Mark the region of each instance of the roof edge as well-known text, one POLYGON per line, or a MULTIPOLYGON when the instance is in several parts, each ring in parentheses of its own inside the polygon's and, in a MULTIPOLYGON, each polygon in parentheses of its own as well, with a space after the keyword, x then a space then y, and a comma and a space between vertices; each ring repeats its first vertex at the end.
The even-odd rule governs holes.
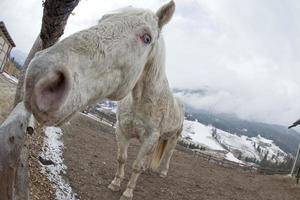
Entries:
POLYGON ((6 37, 7 39, 13 47, 17 47, 16 46, 9 33, 6 27, 4 22, 2 21, 0 21, 0 28, 6 37))

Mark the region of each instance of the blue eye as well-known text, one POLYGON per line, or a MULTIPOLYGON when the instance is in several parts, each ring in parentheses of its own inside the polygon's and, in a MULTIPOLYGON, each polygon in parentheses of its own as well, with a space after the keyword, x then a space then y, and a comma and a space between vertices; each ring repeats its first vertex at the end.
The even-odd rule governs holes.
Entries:
POLYGON ((146 44, 150 44, 152 40, 152 39, 150 35, 146 33, 146 34, 143 35, 141 39, 142 39, 142 41, 146 44))

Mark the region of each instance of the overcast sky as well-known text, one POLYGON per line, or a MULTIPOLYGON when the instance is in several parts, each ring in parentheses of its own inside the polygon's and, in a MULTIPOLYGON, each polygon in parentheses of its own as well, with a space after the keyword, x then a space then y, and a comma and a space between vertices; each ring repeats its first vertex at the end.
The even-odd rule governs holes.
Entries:
MULTIPOLYGON (((243 118, 253 120, 286 125, 300 118, 300 0, 179 0, 175 1, 177 6, 174 18, 164 30, 167 52, 167 74, 172 88, 205 89, 209 91, 206 97, 193 96, 185 97, 186 101, 196 107, 209 109, 218 112, 232 112, 243 118)), ((41 0, 0 0, 0 20, 4 21, 18 49, 24 52, 28 52, 40 29, 42 12, 41 0)), ((155 0, 82 0, 74 11, 75 15, 70 17, 64 37, 82 29, 95 25, 102 15, 111 10, 130 5, 137 7, 149 8, 154 10, 167 1, 155 0)))

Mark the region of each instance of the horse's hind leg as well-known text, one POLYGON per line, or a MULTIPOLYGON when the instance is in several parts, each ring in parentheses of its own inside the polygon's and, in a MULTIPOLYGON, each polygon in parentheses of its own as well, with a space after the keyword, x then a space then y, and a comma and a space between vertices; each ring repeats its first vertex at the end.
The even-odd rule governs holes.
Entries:
POLYGON ((166 148, 164 153, 160 162, 159 171, 161 177, 166 177, 168 172, 170 161, 175 148, 177 143, 178 138, 181 132, 180 130, 179 134, 174 135, 174 136, 169 139, 168 140, 166 148))
POLYGON ((141 146, 136 159, 133 163, 132 167, 133 171, 130 179, 127 185, 127 187, 120 199, 121 200, 131 200, 133 196, 133 192, 136 186, 136 183, 139 176, 142 172, 142 169, 147 156, 150 152, 154 150, 154 147, 157 142, 159 138, 159 133, 154 133, 149 136, 150 137, 145 138, 141 146))
POLYGON ((127 152, 129 144, 129 138, 128 140, 117 126, 116 131, 116 136, 118 148, 117 160, 118 164, 117 169, 115 176, 115 177, 111 183, 108 187, 113 191, 119 191, 120 189, 120 185, 122 181, 124 178, 125 173, 124 171, 125 163, 127 159, 127 152))

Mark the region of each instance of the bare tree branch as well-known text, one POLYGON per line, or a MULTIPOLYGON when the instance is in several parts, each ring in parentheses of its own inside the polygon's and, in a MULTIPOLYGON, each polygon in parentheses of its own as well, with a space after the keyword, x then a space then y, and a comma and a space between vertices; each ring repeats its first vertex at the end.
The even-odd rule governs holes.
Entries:
POLYGON ((72 12, 74 8, 78 5, 79 1, 80 0, 48 0, 44 2, 44 11, 42 24, 42 28, 40 34, 40 38, 42 39, 43 43, 43 48, 47 48, 51 46, 56 43, 64 32, 65 27, 69 16, 72 12))

